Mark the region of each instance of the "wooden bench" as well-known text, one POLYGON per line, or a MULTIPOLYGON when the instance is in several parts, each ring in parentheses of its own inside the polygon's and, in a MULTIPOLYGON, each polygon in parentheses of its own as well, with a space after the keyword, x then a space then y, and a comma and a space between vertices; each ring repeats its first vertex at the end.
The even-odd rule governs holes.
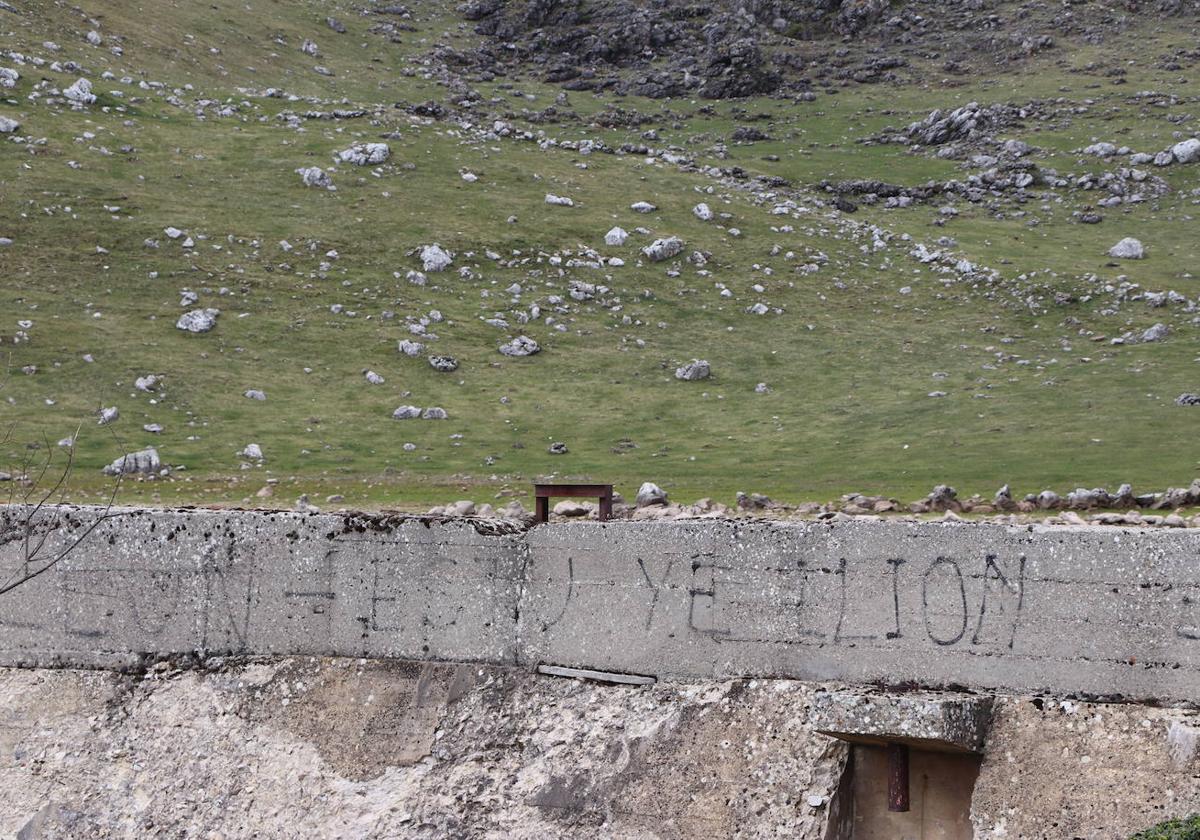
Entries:
POLYGON ((552 497, 590 497, 599 499, 598 517, 600 521, 607 521, 612 516, 613 485, 609 484, 534 484, 536 509, 535 522, 546 523, 549 517, 549 502, 552 497))

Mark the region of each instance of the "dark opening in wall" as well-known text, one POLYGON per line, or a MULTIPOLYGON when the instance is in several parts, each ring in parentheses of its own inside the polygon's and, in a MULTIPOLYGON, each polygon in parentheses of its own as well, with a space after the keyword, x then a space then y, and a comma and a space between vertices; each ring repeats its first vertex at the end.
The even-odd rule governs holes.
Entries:
POLYGON ((925 750, 911 747, 908 752, 909 810, 900 812, 889 810, 889 761, 887 747, 856 743, 851 745, 850 759, 832 808, 827 840, 971 840, 970 805, 982 758, 979 754, 925 750))

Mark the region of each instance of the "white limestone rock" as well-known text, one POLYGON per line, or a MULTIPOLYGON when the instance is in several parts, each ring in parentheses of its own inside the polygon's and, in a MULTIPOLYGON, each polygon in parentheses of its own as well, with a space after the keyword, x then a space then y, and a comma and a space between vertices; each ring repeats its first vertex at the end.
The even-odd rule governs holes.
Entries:
POLYGON ((221 310, 213 308, 193 309, 180 316, 176 323, 176 328, 194 334, 208 333, 215 328, 221 310))
POLYGON ((656 262, 670 259, 681 253, 684 247, 684 241, 677 237, 658 238, 650 245, 642 249, 643 254, 649 259, 656 262))
POLYGON ((521 335, 499 346, 499 352, 504 355, 512 357, 520 357, 529 356, 538 353, 541 348, 535 340, 524 335, 521 335))
POLYGON ((444 270, 450 266, 453 260, 452 255, 438 244, 436 243, 423 247, 420 254, 423 265, 424 272, 439 272, 444 270))
POLYGON ((102 470, 105 475, 115 476, 120 475, 147 474, 156 474, 162 469, 161 460, 155 448, 149 447, 145 449, 126 454, 116 459, 102 470))
POLYGON ((300 175, 305 186, 310 187, 329 189, 333 188, 332 180, 329 174, 319 167, 313 166, 295 169, 296 173, 300 175))
POLYGON ((340 161, 359 166, 377 165, 383 163, 389 159, 391 154, 389 145, 385 143, 355 143, 350 147, 337 153, 337 157, 340 161))
POLYGON ((676 369, 675 374, 675 378, 682 381, 696 381, 706 379, 710 377, 711 371, 709 363, 705 360, 693 359, 692 361, 676 369))
POLYGON ((97 97, 92 93, 92 86, 89 80, 80 77, 77 81, 63 91, 63 95, 69 100, 78 104, 87 105, 94 103, 97 97))
POLYGON ((1145 258, 1145 249, 1142 243, 1138 239, 1130 237, 1126 237, 1121 240, 1108 251, 1109 256, 1122 259, 1135 259, 1139 260, 1145 258))
POLYGON ((618 226, 609 230, 605 236, 605 243, 610 246, 620 246, 625 244, 629 235, 627 231, 618 226))

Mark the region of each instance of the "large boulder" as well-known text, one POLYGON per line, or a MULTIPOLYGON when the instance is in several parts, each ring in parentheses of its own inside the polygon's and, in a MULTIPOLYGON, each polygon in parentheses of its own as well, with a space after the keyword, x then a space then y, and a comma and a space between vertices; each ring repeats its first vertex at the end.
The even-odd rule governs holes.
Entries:
POLYGON ((1176 144, 1171 148, 1171 152, 1177 162, 1186 164, 1200 161, 1200 139, 1196 138, 1192 138, 1176 144))
POLYGON ((126 454, 118 458, 102 469, 103 473, 110 476, 140 474, 157 474, 162 468, 160 458, 156 450, 151 447, 142 450, 126 454))
POLYGON ((1145 249, 1142 243, 1138 239, 1130 237, 1126 237, 1121 240, 1108 251, 1109 256, 1121 259, 1143 259, 1145 256, 1145 249))

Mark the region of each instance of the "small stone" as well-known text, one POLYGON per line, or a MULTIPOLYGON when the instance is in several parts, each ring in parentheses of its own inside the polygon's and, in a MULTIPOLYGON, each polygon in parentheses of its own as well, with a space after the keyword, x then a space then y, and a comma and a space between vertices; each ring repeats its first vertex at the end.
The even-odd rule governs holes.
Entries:
POLYGON ((267 398, 264 391, 256 389, 250 389, 245 391, 243 395, 245 398, 257 401, 265 401, 267 398))
POLYGON ((562 442, 553 442, 548 448, 549 454, 556 455, 563 455, 568 453, 568 448, 566 444, 562 442))
POLYGON ((454 357, 447 355, 431 355, 428 359, 429 365, 437 371, 445 373, 457 370, 459 363, 454 357))

